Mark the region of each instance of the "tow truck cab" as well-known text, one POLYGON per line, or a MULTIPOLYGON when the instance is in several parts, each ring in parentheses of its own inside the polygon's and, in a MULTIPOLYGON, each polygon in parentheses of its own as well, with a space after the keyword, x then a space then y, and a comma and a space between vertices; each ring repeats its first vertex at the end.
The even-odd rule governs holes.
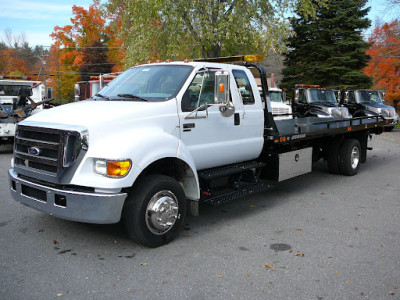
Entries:
POLYGON ((277 118, 292 118, 292 107, 284 103, 286 99, 285 100, 286 96, 285 94, 281 89, 274 87, 270 88, 269 87, 269 92, 272 110, 272 114, 277 118))
POLYGON ((340 118, 345 118, 347 119, 352 117, 347 108, 339 106, 333 89, 322 88, 318 85, 295 84, 294 95, 292 103, 292 109, 294 114, 298 117, 314 117, 327 118, 331 117, 340 118))
POLYGON ((399 117, 394 108, 383 103, 383 98, 380 92, 376 90, 366 89, 348 89, 341 92, 341 96, 340 103, 348 108, 349 112, 355 117, 366 116, 372 116, 379 115, 384 117, 387 121, 387 125, 385 126, 385 130, 388 131, 392 130, 397 124, 399 120, 399 117))

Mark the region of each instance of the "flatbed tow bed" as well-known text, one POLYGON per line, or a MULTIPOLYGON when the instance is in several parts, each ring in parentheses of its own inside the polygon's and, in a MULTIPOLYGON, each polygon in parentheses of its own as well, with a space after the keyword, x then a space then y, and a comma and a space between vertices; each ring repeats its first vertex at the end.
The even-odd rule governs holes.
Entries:
POLYGON ((346 120, 335 118, 331 118, 321 121, 321 118, 315 117, 275 120, 278 131, 274 131, 269 128, 265 128, 264 135, 266 145, 275 144, 288 144, 292 142, 299 142, 325 136, 330 136, 352 132, 369 130, 373 133, 382 133, 382 129, 387 123, 385 119, 381 116, 376 116, 372 117, 359 117, 346 120))
POLYGON ((277 130, 270 128, 264 128, 264 149, 260 156, 257 160, 199 171, 200 184, 202 192, 200 202, 213 206, 219 206, 228 202, 257 193, 266 191, 274 187, 277 182, 310 172, 312 163, 322 158, 328 162, 328 168, 331 173, 343 173, 343 175, 356 175, 354 174, 347 174, 345 170, 339 170, 338 161, 339 149, 345 139, 359 140, 360 146, 360 162, 365 163, 366 157, 368 137, 373 133, 378 134, 382 133, 386 120, 380 116, 374 117, 359 117, 346 120, 335 118, 330 118, 322 121, 320 117, 313 117, 277 120, 275 122, 277 130), (312 159, 301 162, 304 151, 308 148, 312 159), (291 173, 286 172, 286 169, 294 169, 291 173), (220 179, 225 177, 225 181, 220 179))

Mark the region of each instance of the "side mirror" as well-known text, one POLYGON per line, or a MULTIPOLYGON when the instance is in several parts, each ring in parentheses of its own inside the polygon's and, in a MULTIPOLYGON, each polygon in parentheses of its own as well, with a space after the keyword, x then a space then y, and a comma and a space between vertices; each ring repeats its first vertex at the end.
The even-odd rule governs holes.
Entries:
POLYGON ((99 77, 99 90, 100 90, 105 86, 104 75, 100 74, 99 77))
POLYGON ((228 105, 229 101, 229 93, 230 89, 229 82, 229 73, 226 71, 217 71, 215 74, 215 94, 214 92, 215 97, 214 101, 217 105, 218 104, 228 105))
POLYGON ((296 90, 294 94, 293 103, 298 104, 299 102, 299 90, 296 90))
POLYGON ((214 102, 221 105, 219 109, 221 113, 224 117, 229 117, 233 115, 235 111, 235 107, 230 103, 230 88, 229 73, 226 71, 217 71, 215 74, 215 97, 214 102))
POLYGON ((74 99, 75 101, 79 101, 80 99, 80 87, 78 83, 74 85, 74 99))
POLYGON ((53 92, 52 88, 48 87, 50 88, 47 88, 47 99, 52 99, 53 97, 53 92))
POLYGON ((349 93, 347 92, 344 93, 343 102, 344 104, 348 104, 348 99, 349 93))

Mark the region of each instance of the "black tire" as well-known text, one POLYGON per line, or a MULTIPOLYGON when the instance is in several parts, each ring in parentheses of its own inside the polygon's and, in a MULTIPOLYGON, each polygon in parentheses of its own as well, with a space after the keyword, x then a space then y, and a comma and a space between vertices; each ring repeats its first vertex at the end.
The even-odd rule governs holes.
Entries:
POLYGON ((183 189, 177 181, 170 177, 162 175, 148 175, 137 182, 127 198, 123 214, 125 227, 130 238, 137 242, 149 247, 157 247, 167 243, 175 238, 185 217, 186 211, 186 199, 183 189))
POLYGON ((347 176, 353 176, 357 174, 360 166, 361 160, 361 147, 359 141, 355 139, 348 139, 344 140, 339 149, 338 164, 340 173, 347 176))
POLYGON ((341 145, 341 141, 338 139, 334 139, 329 145, 327 152, 327 159, 328 169, 330 173, 334 174, 338 174, 340 173, 339 168, 339 164, 338 160, 339 154, 339 150, 341 145))
POLYGON ((389 127, 384 127, 384 131, 387 132, 389 132, 393 130, 394 128, 394 126, 387 126, 389 127))

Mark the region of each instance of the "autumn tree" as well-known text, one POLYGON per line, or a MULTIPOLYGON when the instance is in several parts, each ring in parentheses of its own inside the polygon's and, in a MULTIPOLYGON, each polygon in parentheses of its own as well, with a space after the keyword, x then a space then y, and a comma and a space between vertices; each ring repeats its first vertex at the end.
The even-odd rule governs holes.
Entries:
POLYGON ((80 75, 81 73, 80 79, 84 81, 90 80, 90 75, 97 75, 105 73, 110 73, 112 69, 112 64, 108 62, 107 48, 103 42, 99 41, 94 41, 90 46, 83 49, 82 52, 82 61, 80 65, 80 75))
POLYGON ((120 35, 124 38, 124 45, 126 49, 128 65, 149 60, 170 58, 174 59, 224 56, 255 52, 264 53, 273 47, 277 51, 281 50, 283 45, 282 37, 288 34, 290 30, 284 14, 290 11, 296 4, 306 16, 313 15, 315 3, 322 4, 327 0, 257 0, 253 1, 241 0, 180 0, 174 1, 162 0, 144 1, 110 0, 109 10, 115 10, 122 6, 124 8, 122 16, 122 23, 120 35))
POLYGON ((281 88, 293 88, 295 84, 301 83, 308 84, 318 84, 325 87, 356 86, 367 88, 371 86, 371 79, 361 71, 367 64, 369 57, 365 53, 370 45, 363 40, 362 31, 370 26, 370 20, 366 18, 369 8, 364 8, 367 2, 366 0, 331 0, 327 6, 318 6, 315 20, 300 16, 292 19, 291 24, 296 34, 288 39, 288 46, 289 50, 285 55, 283 74, 284 76, 281 88))
POLYGON ((376 26, 368 42, 372 43, 371 47, 368 49, 367 54, 371 56, 371 60, 368 65, 364 70, 365 74, 373 77, 373 88, 383 90, 386 94, 386 100, 393 103, 394 107, 398 110, 398 105, 400 101, 400 19, 398 19, 380 26, 376 26))
POLYGON ((59 57, 60 63, 53 66, 53 71, 61 74, 62 85, 59 91, 64 99, 73 99, 73 87, 74 83, 81 79, 87 79, 87 75, 93 75, 102 73, 106 73, 110 71, 110 64, 108 60, 108 55, 103 55, 107 50, 106 42, 108 40, 105 17, 106 13, 99 0, 94 0, 87 11, 84 7, 73 5, 72 12, 74 16, 71 20, 72 25, 67 25, 63 27, 56 26, 51 36, 53 38, 55 47, 59 48, 59 51, 54 51, 59 57), (93 49, 98 49, 93 52, 102 53, 100 56, 92 55, 93 49), (56 66, 59 70, 55 70, 56 66))
POLYGON ((32 76, 34 73, 39 71, 40 65, 40 56, 48 52, 41 46, 30 47, 23 34, 19 35, 13 34, 11 30, 7 29, 4 33, 5 39, 0 42, 0 75, 19 76, 32 76))

